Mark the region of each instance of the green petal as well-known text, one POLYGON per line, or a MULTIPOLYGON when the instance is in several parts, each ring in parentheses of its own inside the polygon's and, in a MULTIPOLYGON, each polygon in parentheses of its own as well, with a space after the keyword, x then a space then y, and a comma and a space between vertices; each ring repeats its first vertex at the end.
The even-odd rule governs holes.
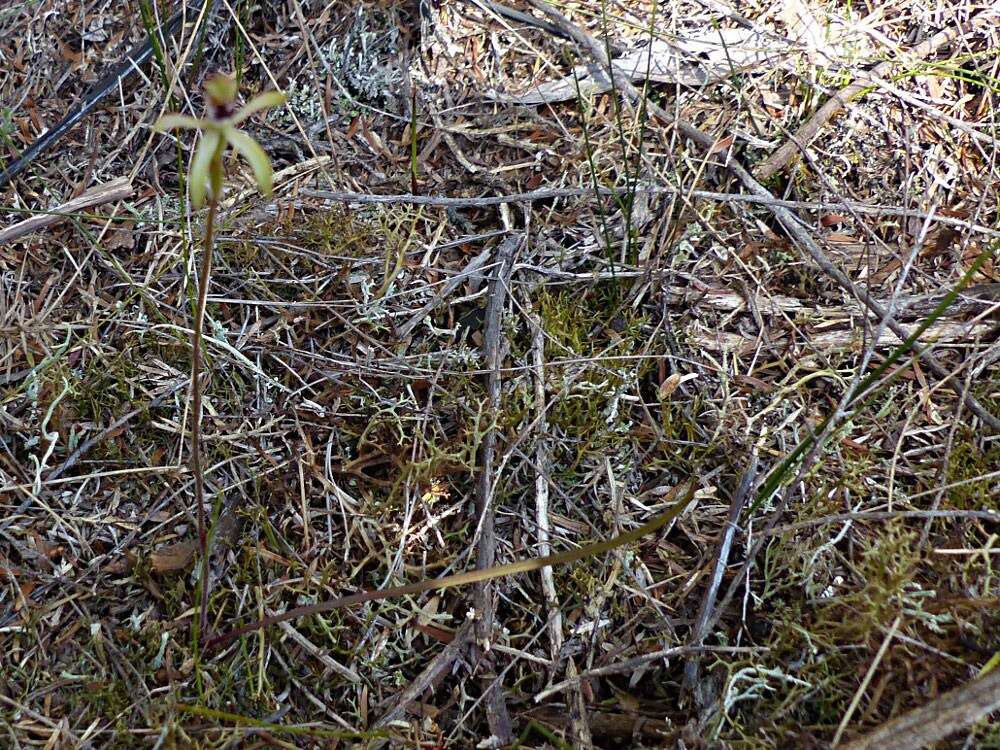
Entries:
POLYGON ((256 182, 262 194, 269 196, 273 187, 273 170, 269 158, 261 146, 250 136, 245 132, 232 127, 227 127, 224 132, 226 140, 247 160, 254 172, 256 182))
POLYGON ((160 117, 153 126, 156 131, 163 132, 174 129, 199 129, 202 125, 201 121, 192 117, 174 113, 170 113, 160 117))
POLYGON ((231 124, 237 125, 245 120, 254 113, 263 110, 282 106, 287 100, 284 94, 278 91, 268 91, 253 98, 237 112, 230 121, 231 124))
POLYGON ((220 145, 221 139, 221 133, 216 129, 209 129, 204 132, 190 163, 189 172, 189 191, 191 202, 195 208, 201 208, 204 204, 206 192, 206 187, 210 178, 210 169, 212 160, 220 145))

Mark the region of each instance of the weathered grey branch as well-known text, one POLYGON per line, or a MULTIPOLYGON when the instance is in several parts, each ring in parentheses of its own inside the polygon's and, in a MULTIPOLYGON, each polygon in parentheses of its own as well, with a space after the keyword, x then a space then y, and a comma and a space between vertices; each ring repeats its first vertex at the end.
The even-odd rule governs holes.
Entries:
POLYGON ((71 215, 82 210, 107 203, 130 198, 134 191, 128 179, 123 177, 112 181, 92 187, 80 195, 46 212, 34 215, 0 231, 0 245, 12 242, 24 236, 40 230, 64 220, 71 215))
POLYGON ((985 676, 944 694, 922 707, 913 710, 888 722, 869 734, 844 746, 844 750, 906 750, 930 746, 949 735, 971 725, 1000 708, 1000 669, 995 669, 985 676))
MULTIPOLYGON (((484 335, 484 352, 487 371, 487 394, 491 414, 497 414, 502 407, 500 370, 502 362, 503 314, 506 302, 512 268, 513 256, 521 241, 521 236, 512 236, 503 241, 498 250, 497 267, 489 285, 484 335)), ((488 569, 495 565, 496 553, 494 491, 494 461, 497 442, 496 430, 492 426, 484 437, 480 452, 480 472, 476 490, 479 521, 479 540, 477 552, 477 569, 488 569)), ((481 659, 485 656, 493 637, 495 609, 495 582, 476 583, 473 597, 477 614, 475 651, 481 659)), ((484 683, 489 680, 485 698, 486 712, 491 732, 504 744, 512 743, 514 735, 500 681, 486 673, 484 683)))
MULTIPOLYGON (((459 208, 486 207, 518 203, 528 203, 547 200, 593 196, 609 197, 620 196, 625 189, 597 186, 574 188, 547 188, 521 193, 472 197, 455 197, 412 194, 374 194, 357 192, 302 189, 298 195, 330 202, 362 205, 375 204, 404 204, 459 208)), ((690 190, 661 185, 637 185, 628 189, 637 194, 683 195, 687 197, 719 202, 783 207, 800 210, 845 210, 864 215, 888 216, 926 220, 929 214, 917 210, 849 201, 831 201, 827 202, 783 200, 774 197, 700 190, 690 190)), ((1000 231, 987 226, 974 224, 958 218, 935 214, 931 218, 934 223, 960 228, 987 236, 1000 238, 1000 231)), ((291 203, 298 208, 309 207, 301 201, 291 203)))

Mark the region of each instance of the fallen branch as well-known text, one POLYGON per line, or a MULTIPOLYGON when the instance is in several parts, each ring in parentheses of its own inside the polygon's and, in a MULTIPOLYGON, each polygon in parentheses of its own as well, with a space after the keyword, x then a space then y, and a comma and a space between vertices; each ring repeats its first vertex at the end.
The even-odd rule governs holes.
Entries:
MULTIPOLYGON (((420 699, 425 691, 432 688, 446 676, 454 663, 461 655, 472 636, 472 621, 467 621, 456 632, 452 640, 402 692, 391 699, 392 707, 373 724, 373 728, 384 728, 402 717, 409 706, 420 699)), ((381 746, 385 742, 380 742, 376 746, 381 746)))
POLYGON ((884 724, 873 732, 844 746, 844 750, 906 750, 930 746, 949 735, 971 725, 1000 708, 1000 669, 995 669, 984 677, 944 694, 922 707, 913 710, 884 724))
MULTIPOLYGON (((509 285, 513 256, 521 241, 521 236, 513 236, 506 239, 498 248, 498 265, 489 285, 484 335, 484 359, 488 369, 487 386, 490 414, 499 414, 502 407, 500 373, 502 361, 503 316, 509 285)), ((476 488, 478 524, 477 568, 484 570, 494 566, 496 554, 495 521, 495 484, 493 475, 497 436, 497 429, 491 425, 483 438, 479 461, 479 475, 476 488)), ((489 644, 493 641, 495 587, 491 582, 485 581, 475 585, 473 600, 477 615, 473 653, 481 662, 485 657, 490 663, 489 644)), ((513 729, 499 681, 487 671, 483 682, 488 684, 485 697, 487 717, 491 733, 506 745, 513 741, 513 729)))
MULTIPOLYGON (((328 202, 358 205, 387 204, 425 205, 438 207, 471 208, 561 199, 599 196, 606 197, 620 196, 626 188, 610 188, 603 185, 577 188, 544 188, 526 192, 501 195, 458 197, 411 194, 376 194, 346 191, 304 189, 299 192, 300 196, 320 199, 328 202)), ((792 209, 821 211, 842 210, 864 215, 887 216, 928 220, 928 213, 892 206, 877 205, 852 201, 797 201, 737 193, 683 189, 661 185, 636 185, 628 189, 636 195, 682 195, 688 198, 709 200, 718 202, 770 206, 774 205, 792 209)), ((930 217, 934 223, 963 229, 987 236, 1000 238, 1000 231, 990 227, 971 223, 959 218, 935 214, 930 217)), ((312 207, 301 201, 280 204, 302 210, 312 207)), ((266 207, 276 215, 278 206, 273 203, 266 207)))
MULTIPOLYGON (((658 718, 646 716, 625 710, 615 711, 591 707, 588 711, 588 721, 593 737, 612 739, 616 745, 634 743, 640 738, 657 742, 656 746, 666 747, 674 745, 673 738, 680 732, 670 723, 658 718)), ((570 729, 571 721, 568 708, 561 705, 549 705, 532 709, 521 716, 560 730, 570 729)))
MULTIPOLYGON (((746 311, 749 304, 765 316, 786 315, 793 316, 800 315, 812 322, 844 321, 864 314, 861 306, 852 300, 838 307, 821 306, 810 300, 778 294, 760 294, 744 295, 722 286, 709 286, 693 278, 690 286, 673 285, 664 287, 668 302, 673 305, 696 306, 725 312, 746 311)), ((985 283, 967 287, 942 317, 952 317, 981 314, 1000 304, 1000 283, 985 283)), ((902 320, 914 320, 930 314, 943 297, 942 293, 923 295, 898 296, 895 302, 898 318, 902 320)), ((553 272, 540 271, 559 278, 578 278, 586 283, 594 275, 553 272)), ((896 344, 900 343, 899 338, 886 333, 881 341, 896 344)), ((929 334, 924 338, 934 341, 944 340, 942 336, 929 334)), ((879 303, 888 305, 890 300, 884 299, 879 303)))
MULTIPOLYGON (((847 349, 859 349, 865 345, 879 347, 897 347, 907 338, 885 330, 876 342, 870 336, 866 339, 863 331, 858 328, 819 331, 810 331, 806 351, 799 344, 794 348, 806 355, 808 351, 825 352, 847 349)), ((766 348, 782 350, 788 346, 788 340, 779 334, 770 331, 770 340, 764 345, 756 338, 731 332, 713 331, 709 333, 692 333, 690 340, 692 345, 710 351, 737 353, 747 355, 762 345, 766 348)), ((921 345, 933 344, 937 346, 964 347, 975 343, 977 339, 984 340, 995 330, 995 323, 970 324, 963 322, 939 321, 922 332, 919 341, 921 345)), ((906 325, 904 333, 912 332, 917 325, 906 325)))
MULTIPOLYGON (((714 613, 716 600, 728 562, 730 549, 745 505, 754 488, 758 472, 758 458, 754 455, 749 466, 744 473, 736 492, 732 499, 727 519, 721 534, 714 563, 695 624, 689 637, 689 646, 696 648, 702 646, 709 633, 709 621, 714 613)), ((698 690, 700 671, 700 660, 695 656, 685 663, 683 686, 686 692, 694 697, 695 704, 702 713, 708 707, 704 704, 702 692, 698 690)))
MULTIPOLYGON (((754 167, 753 174, 757 180, 766 180, 787 166, 795 155, 806 147, 826 124, 855 97, 875 84, 875 79, 891 77, 892 66, 899 64, 899 60, 881 62, 872 69, 861 74, 859 78, 833 95, 782 145, 754 167)), ((927 57, 943 46, 978 28, 990 23, 997 23, 997 19, 987 10, 976 15, 971 21, 940 32, 909 51, 908 57, 913 60, 919 60, 927 57)))
POLYGON ((491 254, 491 250, 485 250, 473 258, 462 271, 446 279, 441 288, 432 298, 405 323, 399 327, 398 334, 401 339, 409 337, 420 323, 439 306, 444 303, 457 288, 471 278, 481 276, 483 269, 487 267, 491 254))
POLYGON ((675 646, 641 655, 588 670, 573 678, 569 678, 548 687, 533 696, 534 703, 540 703, 553 695, 579 684, 583 681, 605 676, 623 674, 631 674, 653 662, 694 654, 718 653, 748 655, 757 654, 768 649, 749 646, 675 646))
MULTIPOLYGON (((551 555, 549 505, 549 478, 546 473, 550 462, 547 440, 548 427, 546 417, 544 332, 541 319, 533 312, 529 317, 532 330, 532 350, 536 423, 536 435, 535 518, 537 529, 538 551, 541 556, 551 555)), ((552 568, 546 567, 540 570, 541 586, 547 609, 547 622, 552 670, 556 670, 563 641, 561 616, 552 568)))
POLYGON ((130 198, 133 194, 133 188, 127 177, 122 177, 107 183, 101 184, 89 189, 80 195, 51 210, 34 215, 0 231, 0 245, 12 242, 22 237, 60 222, 77 212, 100 205, 130 198))

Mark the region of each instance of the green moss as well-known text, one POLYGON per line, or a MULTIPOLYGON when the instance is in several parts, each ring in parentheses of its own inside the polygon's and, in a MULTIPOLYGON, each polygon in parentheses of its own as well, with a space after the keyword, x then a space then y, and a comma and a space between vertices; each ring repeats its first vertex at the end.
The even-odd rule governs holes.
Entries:
POLYGON ((620 292, 616 286, 609 283, 596 285, 580 294, 579 290, 541 291, 537 301, 539 314, 546 337, 546 359, 550 361, 562 359, 571 360, 566 369, 574 374, 573 381, 565 391, 559 393, 548 414, 549 425, 563 436, 576 454, 569 464, 575 468, 585 454, 612 449, 623 440, 630 411, 619 401, 623 391, 632 387, 637 375, 640 379, 652 369, 652 362, 615 361, 615 357, 627 357, 643 350, 645 317, 630 309, 618 306, 620 292))
POLYGON ((963 483, 948 489, 948 495, 951 508, 966 510, 970 509, 979 510, 999 507, 996 492, 997 483, 995 478, 981 478, 994 471, 1000 466, 1000 445, 994 443, 984 450, 978 441, 970 440, 956 444, 953 448, 948 463, 947 484, 963 483))
POLYGON ((323 211, 308 212, 281 219, 270 226, 258 227, 253 236, 220 242, 216 251, 223 262, 219 270, 228 270, 238 275, 249 296, 276 301, 295 302, 333 302, 347 298, 358 298, 378 290, 380 297, 401 267, 413 225, 421 217, 419 212, 373 207, 365 211, 351 211, 337 206, 323 211), (383 262, 375 264, 372 251, 377 248, 384 252, 383 262), (261 234, 279 239, 257 239, 261 234), (357 267, 350 261, 362 262, 357 267))

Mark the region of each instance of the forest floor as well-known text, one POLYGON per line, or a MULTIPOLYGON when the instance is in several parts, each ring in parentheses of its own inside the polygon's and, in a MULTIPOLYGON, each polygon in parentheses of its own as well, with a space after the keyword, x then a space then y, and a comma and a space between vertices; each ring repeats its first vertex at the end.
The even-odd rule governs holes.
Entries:
POLYGON ((0 7, 0 166, 7 170, 137 47, 152 47, 90 112, 4 184, 0 214, 0 746, 14 748, 508 747, 999 747, 1000 569, 1000 230, 1000 5, 987 3, 722 2, 421 0, 417 3, 205 0, 168 28, 179 3, 31 0, 0 7), (235 71, 244 98, 278 87, 288 105, 246 121, 276 168, 274 195, 259 196, 243 161, 228 160, 205 323, 204 481, 210 509, 208 633, 198 633, 201 570, 190 454, 192 309, 206 213, 190 206, 183 182, 196 136, 153 131, 163 112, 203 113, 202 80, 214 70, 235 71), (638 540, 562 565, 253 625, 299 606, 571 550, 611 539, 671 511, 670 521, 638 540))

